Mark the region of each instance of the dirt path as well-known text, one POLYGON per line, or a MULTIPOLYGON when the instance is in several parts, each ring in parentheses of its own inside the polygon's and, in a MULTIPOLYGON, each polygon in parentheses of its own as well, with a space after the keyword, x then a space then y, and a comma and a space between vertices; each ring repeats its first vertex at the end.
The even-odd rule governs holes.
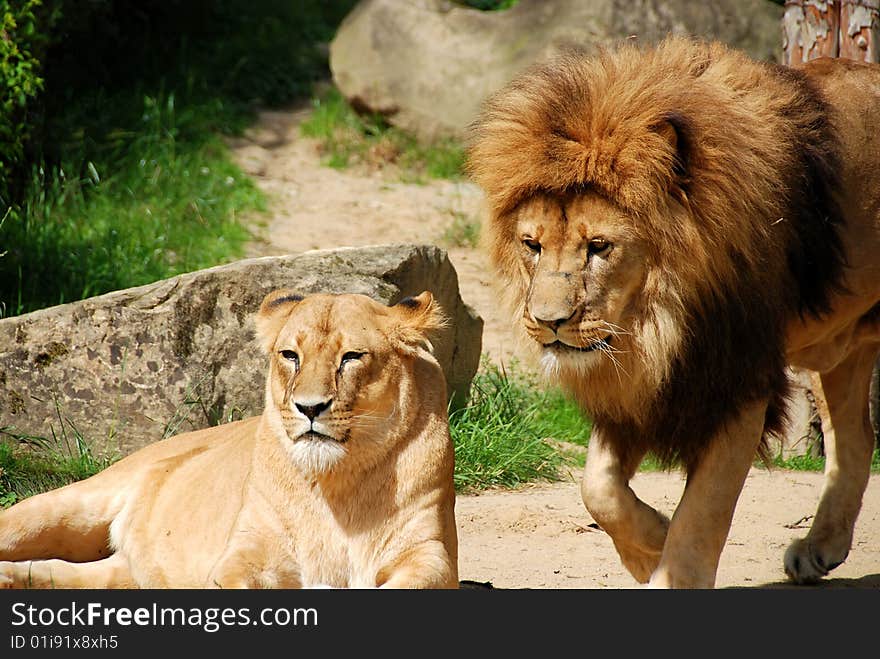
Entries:
MULTIPOLYGON (((362 169, 341 171, 322 166, 316 143, 299 136, 297 125, 307 111, 265 112, 255 128, 232 144, 237 160, 270 196, 270 211, 260 239, 251 244, 249 256, 285 254, 320 248, 406 242, 442 244, 442 235, 457 214, 479 218, 481 194, 472 184, 434 181, 422 185, 401 183, 379 172, 362 169)), ((457 508, 460 548, 460 578, 491 583, 497 588, 630 588, 636 585, 620 564, 608 535, 595 528, 580 499, 577 473, 568 482, 458 497, 457 508)), ((747 480, 719 568, 718 587, 744 587, 782 583, 782 554, 790 541, 805 534, 821 491, 822 475, 754 469, 747 480)), ((483 255, 473 248, 446 248, 459 275, 462 298, 484 318, 483 350, 494 360, 508 360, 514 353, 506 320, 498 311, 483 255)), ((873 476, 866 494, 850 557, 824 586, 880 588, 880 477, 873 476)), ((685 485, 679 474, 650 473, 637 475, 632 487, 647 502, 670 514, 685 485)))

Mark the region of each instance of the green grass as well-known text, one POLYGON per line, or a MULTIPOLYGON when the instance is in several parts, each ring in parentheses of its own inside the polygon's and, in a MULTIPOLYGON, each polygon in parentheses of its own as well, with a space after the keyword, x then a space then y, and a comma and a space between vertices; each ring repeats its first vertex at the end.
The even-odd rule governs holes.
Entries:
POLYGON ((555 390, 543 391, 516 369, 506 370, 485 362, 472 383, 471 401, 468 405, 450 414, 450 429, 456 452, 455 486, 458 491, 470 491, 499 486, 512 487, 536 480, 558 480, 561 468, 571 461, 551 440, 585 443, 589 435, 589 426, 575 406, 555 390))
POLYGON ((410 182, 423 182, 427 179, 462 179, 465 157, 464 146, 449 138, 425 144, 403 131, 390 126, 378 115, 360 115, 351 108, 337 89, 331 87, 312 100, 312 114, 300 126, 302 135, 320 140, 325 164, 336 169, 359 165, 377 169, 394 168, 401 179, 410 182))
POLYGON ((61 437, 54 436, 50 438, 22 436, 0 427, 0 508, 8 507, 27 497, 92 476, 111 464, 115 457, 97 457, 93 455, 88 442, 74 429, 63 431, 61 437))
MULTIPOLYGON (((824 456, 807 455, 795 456, 783 459, 781 456, 775 456, 773 460, 773 466, 780 468, 801 471, 810 471, 823 472, 825 468, 826 460, 824 456)), ((874 449, 871 464, 871 473, 880 473, 880 447, 874 449)))
MULTIPOLYGON (((256 213, 264 207, 264 197, 231 160, 227 147, 213 131, 209 119, 218 114, 218 108, 195 104, 180 110, 172 93, 160 97, 116 98, 117 121, 107 122, 90 159, 78 170, 79 153, 71 153, 68 164, 50 172, 37 171, 24 202, 11 210, 0 230, 0 246, 6 253, 0 261, 0 316, 17 314, 118 289, 140 285, 178 274, 208 267, 240 256, 250 235, 241 220, 244 213, 256 213)), ((73 139, 81 138, 83 128, 73 133, 73 139)))

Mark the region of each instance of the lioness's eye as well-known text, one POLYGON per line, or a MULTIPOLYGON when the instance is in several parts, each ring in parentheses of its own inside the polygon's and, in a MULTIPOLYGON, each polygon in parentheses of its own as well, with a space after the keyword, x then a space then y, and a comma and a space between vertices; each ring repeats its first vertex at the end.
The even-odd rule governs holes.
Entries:
POLYGON ((588 254, 591 255, 596 254, 600 254, 607 251, 611 247, 611 243, 602 239, 595 239, 590 241, 588 245, 588 254))
POLYGON ((530 250, 536 253, 541 253, 541 245, 536 239, 525 237, 522 241, 525 246, 530 250))
POLYGON ((281 350, 279 353, 283 359, 292 363, 298 370, 299 364, 299 358, 298 354, 294 351, 290 350, 281 350))
POLYGON ((340 366, 343 366, 348 362, 359 360, 363 357, 365 353, 352 351, 344 353, 341 359, 340 366))

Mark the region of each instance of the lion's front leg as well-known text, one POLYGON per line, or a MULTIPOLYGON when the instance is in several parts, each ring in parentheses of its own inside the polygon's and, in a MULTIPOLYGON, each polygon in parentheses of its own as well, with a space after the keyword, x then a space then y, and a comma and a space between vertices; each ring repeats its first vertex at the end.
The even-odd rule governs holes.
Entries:
POLYGON ((716 435, 699 461, 689 469, 684 494, 672 518, 660 562, 650 580, 651 587, 684 588, 714 588, 718 563, 729 532, 735 508, 746 477, 753 463, 763 430, 767 403, 762 401, 747 406, 716 435))
POLYGON ((626 462, 621 461, 616 451, 603 440, 601 429, 597 427, 593 432, 588 448, 587 460, 581 487, 582 497, 589 512, 600 526, 610 535, 623 564, 638 582, 646 583, 659 563, 668 527, 668 519, 636 496, 629 483, 641 459, 642 454, 634 455, 626 462))

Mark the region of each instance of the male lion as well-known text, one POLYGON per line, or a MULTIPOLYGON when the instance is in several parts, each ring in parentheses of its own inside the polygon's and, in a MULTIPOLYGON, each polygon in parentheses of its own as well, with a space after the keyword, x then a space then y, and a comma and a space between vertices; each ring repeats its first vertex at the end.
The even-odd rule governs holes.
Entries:
POLYGON ((796 69, 756 62, 719 44, 671 37, 652 50, 630 44, 592 58, 570 53, 524 73, 489 100, 476 123, 469 153, 469 170, 486 193, 491 216, 485 229, 487 248, 516 318, 548 374, 568 389, 595 421, 581 490, 587 509, 612 538, 623 563, 638 581, 668 587, 711 587, 744 479, 767 435, 781 431, 787 390, 786 362, 818 372, 827 464, 825 488, 809 535, 790 546, 783 559, 786 572, 796 583, 817 580, 847 558, 874 446, 868 407, 869 380, 880 342, 880 66, 824 58, 796 69), (628 483, 647 451, 687 469, 687 487, 671 521, 635 497, 628 483))
POLYGON ((147 446, 89 479, 25 500, 0 514, 0 560, 0 579, 8 587, 112 588, 117 587, 387 587, 453 588, 458 586, 453 477, 453 449, 448 430, 444 375, 430 352, 427 335, 444 322, 429 291, 388 308, 362 295, 316 295, 302 298, 288 291, 277 291, 265 297, 257 317, 258 335, 270 358, 263 416, 181 435, 147 446))

